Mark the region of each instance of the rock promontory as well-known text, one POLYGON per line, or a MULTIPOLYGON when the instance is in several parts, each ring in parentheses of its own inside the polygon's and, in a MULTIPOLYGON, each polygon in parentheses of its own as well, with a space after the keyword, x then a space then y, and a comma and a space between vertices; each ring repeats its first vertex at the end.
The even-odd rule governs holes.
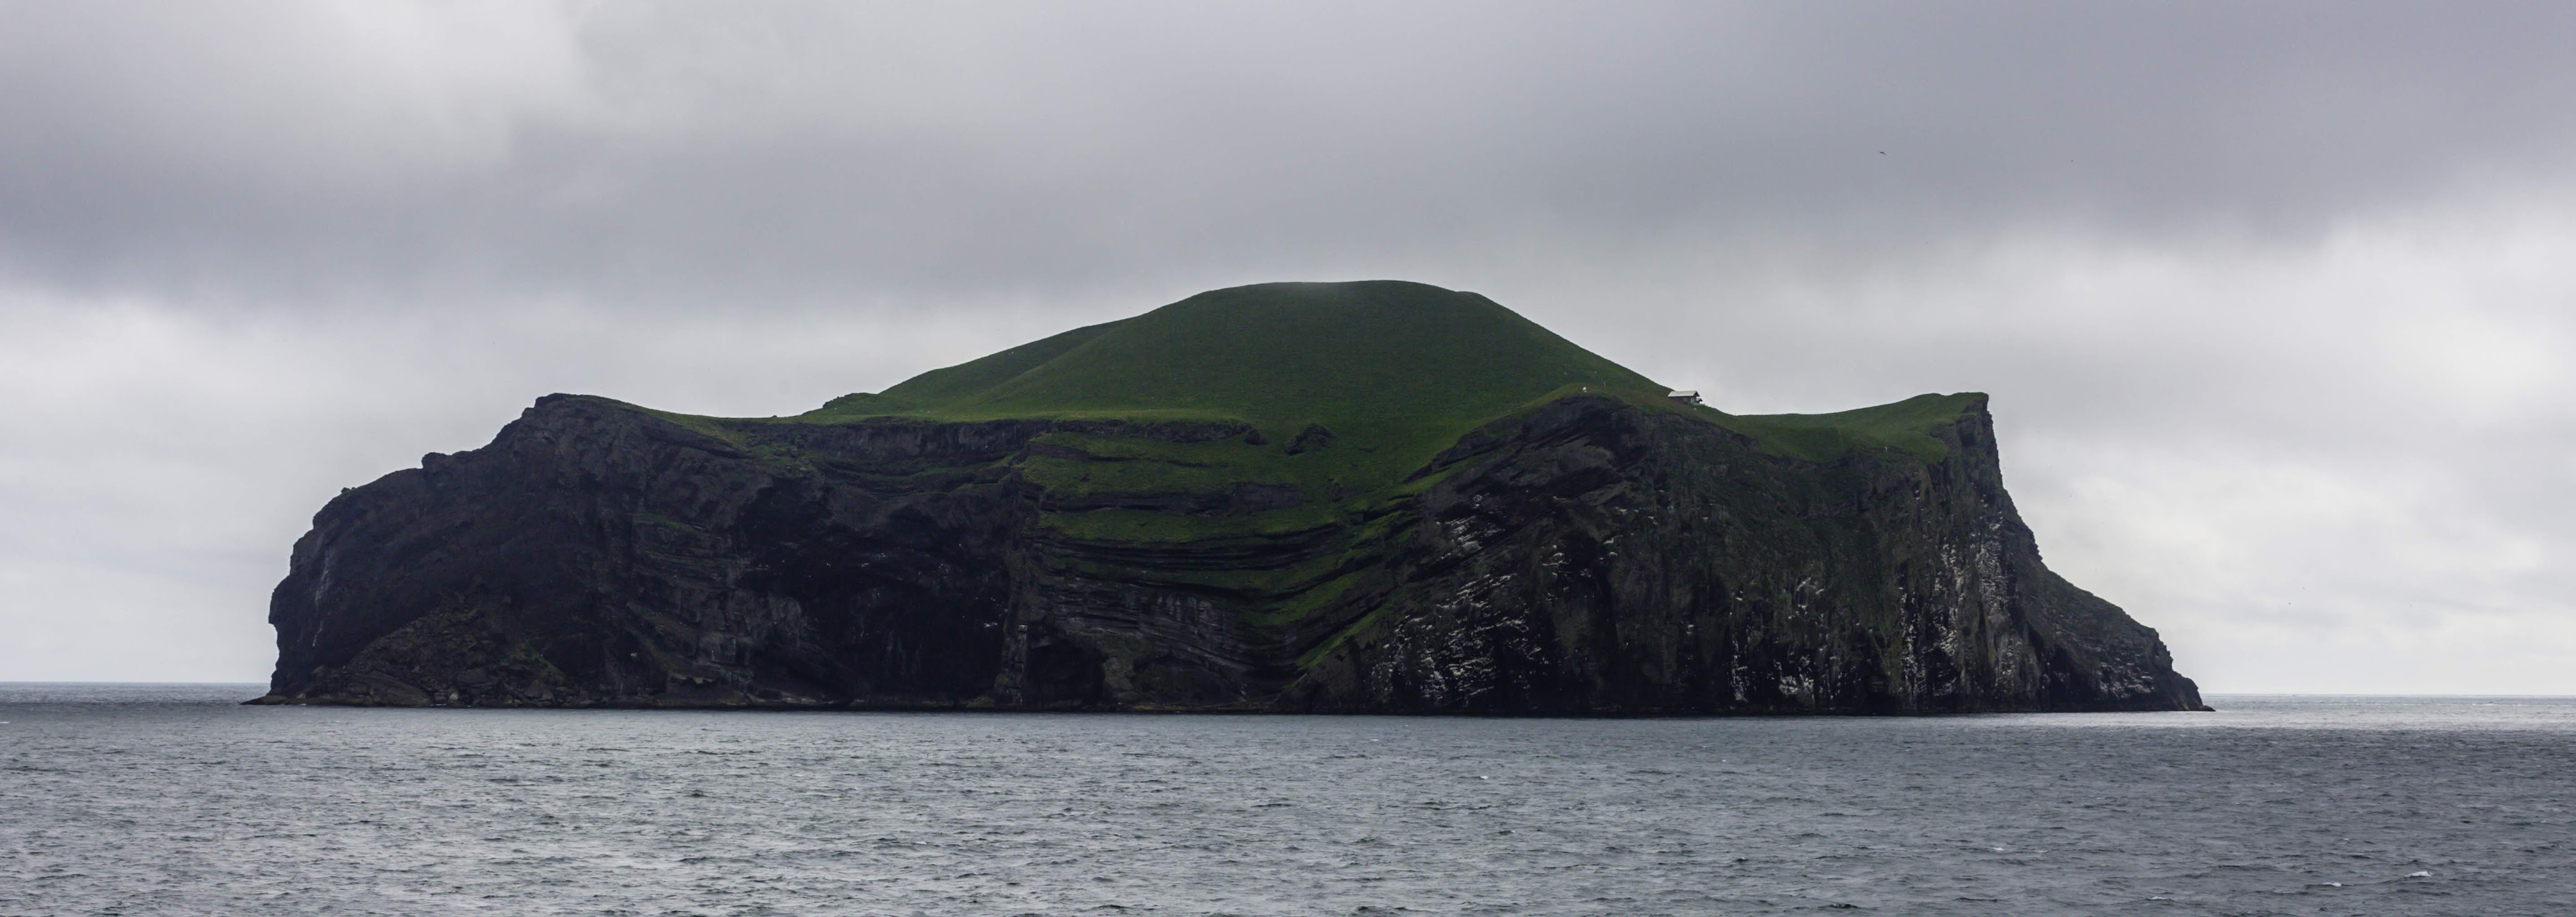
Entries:
POLYGON ((1201 710, 1567 715, 2193 709, 2201 701, 2153 630, 2048 570, 2004 487, 1985 395, 1928 395, 1840 414, 1743 416, 1671 399, 1665 389, 1479 296, 1404 282, 1262 285, 1209 292, 1134 318, 1078 329, 788 418, 732 419, 675 415, 593 396, 547 395, 481 449, 441 455, 346 492, 320 510, 271 601, 280 655, 265 704, 1201 710))

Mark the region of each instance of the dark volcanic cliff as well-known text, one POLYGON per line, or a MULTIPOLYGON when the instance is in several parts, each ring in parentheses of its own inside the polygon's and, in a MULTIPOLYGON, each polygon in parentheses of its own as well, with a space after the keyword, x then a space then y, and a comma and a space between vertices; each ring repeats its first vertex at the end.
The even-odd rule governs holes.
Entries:
POLYGON ((1907 440, 1853 433, 1816 418, 1739 418, 1579 385, 1554 389, 1415 456, 1369 426, 1181 416, 939 416, 927 409, 774 420, 691 419, 576 395, 545 397, 482 450, 439 456, 344 494, 318 513, 271 605, 281 653, 268 703, 1181 709, 1533 714, 2189 709, 2200 701, 2153 631, 2048 571, 2004 490, 1983 396, 1929 396, 1833 421, 1857 429, 1902 418, 1907 440), (1371 461, 1408 470, 1370 479, 1371 461))

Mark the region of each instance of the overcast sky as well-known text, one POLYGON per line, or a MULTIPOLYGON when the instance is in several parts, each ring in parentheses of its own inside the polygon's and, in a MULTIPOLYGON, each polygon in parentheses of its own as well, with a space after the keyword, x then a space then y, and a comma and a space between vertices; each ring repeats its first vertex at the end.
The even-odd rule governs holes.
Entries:
POLYGON ((1733 412, 1834 411, 1936 390, 1991 392, 2009 484, 2052 567, 2158 629, 2208 691, 2576 693, 2576 130, 2576 4, 1389 3, 996 5, 0 2, 0 675, 0 679, 263 680, 274 657, 265 603, 310 515, 335 493, 438 452, 477 447, 539 394, 584 391, 697 414, 780 415, 1074 326, 1136 313, 1207 288, 1270 280, 1409 279, 1482 292, 1598 352, 1733 412))

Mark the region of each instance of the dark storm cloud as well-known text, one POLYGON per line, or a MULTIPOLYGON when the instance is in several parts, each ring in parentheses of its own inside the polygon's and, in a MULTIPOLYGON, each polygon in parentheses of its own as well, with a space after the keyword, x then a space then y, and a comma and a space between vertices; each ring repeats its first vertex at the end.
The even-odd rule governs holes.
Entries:
POLYGON ((2576 101, 2576 11, 2562 5, 2164 4, 1474 5, 1061 5, 857 11, 845 6, 482 8, 440 18, 398 8, 173 9, 108 5, 24 5, 13 10, 0 105, 0 255, 12 271, 41 283, 111 288, 139 283, 263 297, 283 292, 374 300, 560 292, 679 305, 1079 287, 1146 276, 1294 272, 1311 263, 1468 247, 1511 236, 1611 240, 1690 232, 1726 238, 1904 246, 2040 222, 2115 234, 2227 233, 2302 238, 2349 214, 2475 182, 2554 174, 2576 149, 2566 112, 2576 101))

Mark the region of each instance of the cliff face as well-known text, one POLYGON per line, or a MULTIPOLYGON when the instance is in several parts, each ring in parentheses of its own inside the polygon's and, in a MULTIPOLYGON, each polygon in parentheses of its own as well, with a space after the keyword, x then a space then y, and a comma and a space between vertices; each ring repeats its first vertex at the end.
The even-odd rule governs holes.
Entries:
POLYGON ((2156 633, 2049 572, 2001 484, 1990 419, 1981 398, 1934 434, 1947 453, 1929 464, 1878 452, 1813 462, 1762 454, 1744 437, 1713 425, 1593 400, 1569 400, 1479 432, 1437 461, 1460 471, 1422 494, 1383 591, 1353 597, 1362 622, 1304 673, 1283 700, 1298 707, 1433 712, 1915 712, 2198 708, 2197 687, 2176 673, 2156 633))
POLYGON ((1611 396, 1571 394, 1479 427, 1398 482, 1364 491, 1259 479, 1190 484, 1197 449, 1276 457, 1354 449, 1322 424, 1265 435, 1243 422, 870 417, 797 423, 676 418, 603 399, 549 395, 481 450, 440 456, 345 493, 317 514, 272 602, 281 653, 267 703, 1075 708, 1542 714, 2191 709, 2200 701, 2151 629, 2048 572, 2004 489, 1982 396, 1929 429, 1938 457, 1881 448, 1799 458, 1716 422, 1611 396))

